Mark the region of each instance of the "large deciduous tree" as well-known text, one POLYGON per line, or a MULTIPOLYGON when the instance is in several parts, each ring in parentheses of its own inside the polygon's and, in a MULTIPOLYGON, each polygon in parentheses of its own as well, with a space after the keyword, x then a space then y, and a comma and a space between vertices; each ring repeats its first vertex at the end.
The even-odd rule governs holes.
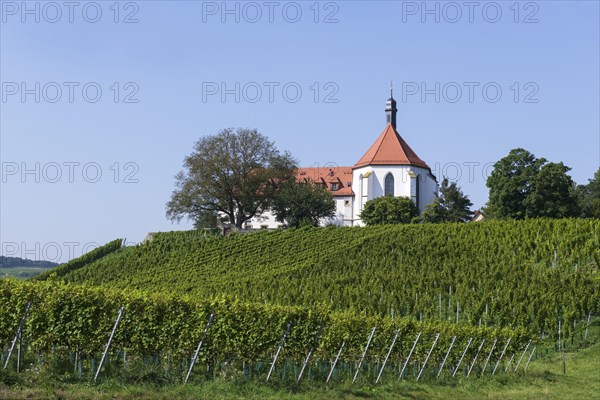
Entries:
POLYGON ((588 185, 578 185, 576 190, 582 218, 600 218, 600 167, 595 173, 593 179, 590 179, 588 185))
POLYGON ((176 188, 166 206, 167 217, 173 221, 179 221, 185 217, 197 223, 207 216, 219 213, 227 218, 236 228, 241 228, 246 221, 270 208, 276 195, 277 185, 295 178, 296 162, 288 152, 281 153, 272 141, 254 129, 225 129, 215 135, 203 137, 195 144, 193 152, 184 159, 184 169, 176 175, 176 188))
POLYGON ((280 190, 274 201, 272 209, 277 221, 281 222, 285 222, 288 227, 298 227, 307 225, 318 226, 322 218, 332 218, 335 214, 335 202, 332 195, 323 185, 306 180, 301 181, 291 180, 280 185, 280 190))
POLYGON ((408 197, 397 197, 386 195, 367 201, 360 215, 361 220, 368 225, 393 224, 407 224, 413 222, 420 212, 414 202, 408 197))
POLYGON ((562 163, 549 163, 542 166, 533 183, 533 190, 529 196, 525 201, 528 217, 537 217, 560 218, 573 217, 579 215, 575 185, 572 179, 567 173, 570 169, 562 163))
POLYGON ((461 190, 455 182, 449 183, 448 179, 444 178, 441 184, 439 194, 431 204, 427 205, 421 218, 423 222, 437 223, 446 222, 466 222, 470 220, 473 214, 470 208, 473 204, 469 199, 461 190))
POLYGON ((566 173, 571 169, 561 163, 549 163, 543 158, 537 158, 532 154, 524 149, 518 148, 510 151, 508 155, 494 164, 494 170, 487 180, 487 185, 489 189, 489 199, 485 210, 487 215, 498 218, 510 218, 519 219, 540 217, 559 218, 570 217, 578 215, 577 199, 573 179, 566 173))
POLYGON ((527 215, 527 206, 525 199, 530 195, 533 190, 533 182, 541 167, 546 161, 544 158, 538 159, 531 153, 521 148, 517 148, 510 151, 508 155, 494 164, 494 170, 488 178, 487 183, 489 190, 489 198, 487 206, 485 209, 487 215, 499 218, 505 218, 524 219, 527 215))

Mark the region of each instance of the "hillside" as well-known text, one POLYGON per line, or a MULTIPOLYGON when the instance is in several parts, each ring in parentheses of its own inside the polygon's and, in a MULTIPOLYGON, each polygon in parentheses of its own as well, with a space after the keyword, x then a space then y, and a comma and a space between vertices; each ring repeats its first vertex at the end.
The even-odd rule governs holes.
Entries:
POLYGON ((0 278, 15 277, 19 279, 25 279, 34 277, 54 267, 58 266, 58 264, 53 262, 41 260, 31 260, 18 257, 14 257, 0 256, 0 278))
POLYGON ((33 260, 25 259, 18 257, 12 257, 0 256, 0 268, 52 268, 57 267, 58 263, 42 260, 33 260))
POLYGON ((418 319, 440 319, 478 324, 526 326, 539 333, 554 331, 558 320, 579 320, 599 310, 600 220, 530 220, 526 221, 498 221, 475 224, 421 225, 354 228, 320 228, 239 234, 226 237, 207 237, 196 231, 160 233, 150 242, 116 251, 65 274, 62 281, 185 294, 201 298, 224 296, 246 301, 284 305, 304 305, 325 304, 336 310, 347 310, 371 315, 412 316, 418 319))

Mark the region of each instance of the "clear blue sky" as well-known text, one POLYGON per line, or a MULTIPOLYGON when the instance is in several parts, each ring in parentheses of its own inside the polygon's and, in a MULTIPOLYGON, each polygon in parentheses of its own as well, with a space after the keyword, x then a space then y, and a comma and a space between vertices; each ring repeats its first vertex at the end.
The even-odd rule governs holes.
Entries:
POLYGON ((226 127, 253 127, 274 140, 280 149, 290 150, 304 166, 328 164, 353 165, 383 130, 390 80, 394 81, 394 94, 398 102, 398 131, 440 179, 445 174, 456 180, 478 209, 487 202, 486 167, 520 146, 543 158, 568 165, 574 181, 585 184, 599 166, 600 149, 599 126, 599 2, 593 1, 485 2, 342 1, 338 2, 227 2, 181 1, 75 2, 73 6, 44 2, 1 1, 1 154, 2 168, 0 228, 3 255, 65 260, 80 255, 85 245, 126 237, 129 242, 140 242, 148 231, 189 229, 190 223, 173 224, 165 218, 165 205, 174 187, 174 177, 197 139, 226 127))

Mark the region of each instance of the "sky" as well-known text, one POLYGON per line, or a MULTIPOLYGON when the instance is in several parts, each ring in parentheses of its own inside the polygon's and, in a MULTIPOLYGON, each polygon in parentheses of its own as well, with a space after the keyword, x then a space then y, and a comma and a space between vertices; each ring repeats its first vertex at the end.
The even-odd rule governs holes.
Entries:
POLYGON ((171 1, 22 2, 1 0, 0 5, 0 160, 1 164, 0 237, 2 255, 63 262, 116 238, 126 238, 128 243, 140 243, 148 232, 190 229, 190 222, 173 223, 165 217, 165 206, 174 188, 174 177, 197 140, 228 127, 253 127, 274 141, 280 150, 289 150, 303 166, 354 165, 385 128, 385 105, 392 83, 398 106, 398 131, 440 180, 445 176, 459 185, 478 209, 484 205, 489 194, 485 182, 495 162, 519 146, 548 161, 566 163, 575 182, 586 184, 600 165, 599 1, 320 1, 259 1, 255 2, 171 1))

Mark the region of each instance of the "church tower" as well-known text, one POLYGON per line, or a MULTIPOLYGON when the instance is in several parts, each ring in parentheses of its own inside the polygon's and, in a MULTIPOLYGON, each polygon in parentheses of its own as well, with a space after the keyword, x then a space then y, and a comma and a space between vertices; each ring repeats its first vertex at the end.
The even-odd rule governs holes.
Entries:
POLYGON ((387 99, 385 113, 386 111, 386 125, 391 124, 395 131, 396 127, 396 117, 397 113, 396 102, 394 98, 393 97, 393 92, 391 88, 390 90, 390 97, 388 100, 387 99))
POLYGON ((353 225, 362 225, 360 215, 366 202, 372 199, 387 195, 398 197, 407 197, 413 200, 420 212, 424 211, 426 205, 434 201, 438 188, 436 177, 432 173, 430 167, 423 161, 400 135, 396 129, 397 115, 396 103, 391 90, 390 97, 386 103, 386 127, 373 144, 352 168, 353 176, 352 189, 354 194, 353 209, 353 225))

